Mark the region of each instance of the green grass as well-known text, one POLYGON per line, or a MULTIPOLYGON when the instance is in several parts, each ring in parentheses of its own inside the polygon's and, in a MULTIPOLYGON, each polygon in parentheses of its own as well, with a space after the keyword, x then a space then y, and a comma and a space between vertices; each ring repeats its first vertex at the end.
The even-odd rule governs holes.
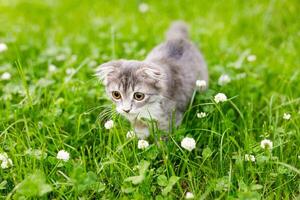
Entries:
POLYGON ((0 42, 8 44, 8 50, 0 54, 0 75, 6 71, 12 74, 11 80, 0 80, 0 152, 6 152, 13 162, 13 166, 6 169, 0 169, 0 199, 20 198, 67 199, 183 199, 187 191, 193 192, 196 199, 300 199, 300 86, 300 39, 299 4, 298 0, 246 1, 239 0, 221 1, 147 1, 150 10, 146 13, 140 13, 138 9, 139 1, 50 1, 0 0, 0 42), (191 27, 191 37, 203 52, 210 71, 210 90, 205 94, 197 93, 182 125, 172 132, 168 141, 161 141, 158 131, 149 138, 150 147, 145 150, 137 150, 137 139, 126 140, 126 133, 131 127, 121 116, 110 116, 111 103, 105 96, 103 87, 94 75, 95 66, 115 58, 143 59, 149 50, 164 39, 164 32, 173 19, 184 19, 191 27), (191 152, 181 149, 180 142, 186 136, 194 137, 198 146, 191 152), (225 93, 230 100, 221 104, 213 104, 213 96, 219 92, 225 93), (56 154, 62 148, 70 153, 70 160, 66 162, 57 161, 56 154), (259 142, 265 138, 272 140, 274 147, 270 152, 262 150, 259 142), (222 87, 217 84, 219 76, 228 73, 233 81, 222 87), (111 117, 117 125, 111 130, 105 130, 103 124, 111 117), (253 154, 256 158, 255 162, 244 161, 245 154, 253 154), (196 112, 206 111, 209 115, 201 120, 196 117, 196 112), (256 62, 248 62, 246 58, 250 53, 257 56, 256 62), (59 69, 54 73, 50 73, 47 66, 52 63, 59 69), (291 120, 282 119, 283 113, 291 113, 291 120), (71 76, 65 73, 68 68, 76 69, 71 76), (240 73, 246 74, 245 78, 237 79, 240 73))

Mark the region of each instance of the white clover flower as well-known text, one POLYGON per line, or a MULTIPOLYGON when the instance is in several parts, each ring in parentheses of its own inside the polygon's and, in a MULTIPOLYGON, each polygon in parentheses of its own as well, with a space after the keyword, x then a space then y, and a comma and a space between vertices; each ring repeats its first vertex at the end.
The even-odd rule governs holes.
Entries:
POLYGON ((109 120, 105 122, 104 126, 106 129, 110 129, 113 128, 114 124, 114 121, 113 120, 109 120))
POLYGON ((5 72, 1 75, 1 79, 4 80, 10 80, 11 78, 11 74, 9 72, 5 72))
POLYGON ((249 55, 248 54, 247 59, 248 62, 252 62, 256 61, 256 55, 249 55))
POLYGON ((204 80, 197 80, 196 82, 196 86, 201 90, 205 90, 207 87, 207 82, 204 80))
POLYGON ((203 118, 207 116, 208 115, 204 112, 199 112, 201 113, 197 113, 197 117, 199 118, 203 118))
POLYGON ((92 68, 96 66, 97 66, 97 62, 95 60, 91 60, 88 64, 89 67, 92 68))
POLYGON ((194 194, 191 192, 187 192, 185 198, 186 199, 193 199, 194 198, 194 194))
POLYGON ((66 74, 69 75, 74 74, 76 71, 76 69, 72 68, 67 68, 66 70, 66 74))
POLYGON ((12 166, 13 166, 12 160, 8 157, 7 153, 3 152, 4 153, 0 153, 1 168, 4 169, 6 169, 12 166))
POLYGON ((25 151, 25 155, 26 153, 27 155, 35 157, 35 158, 40 160, 41 159, 45 159, 47 157, 47 153, 42 151, 43 150, 35 149, 30 149, 32 148, 28 149, 25 151))
POLYGON ((4 43, 0 43, 0 53, 6 51, 8 48, 6 44, 4 43))
POLYGON ((230 79, 229 75, 225 74, 222 74, 219 78, 218 80, 218 84, 221 86, 228 84, 230 81, 231 83, 231 77, 230 79))
POLYGON ((196 143, 194 139, 189 137, 185 137, 181 142, 181 146, 185 149, 189 151, 193 151, 191 150, 195 149, 196 145, 196 143))
POLYGON ((130 139, 135 137, 136 136, 134 132, 132 131, 128 131, 126 135, 126 138, 130 139))
POLYGON ((56 158, 60 160, 64 160, 62 161, 67 162, 69 160, 70 156, 70 155, 67 151, 63 150, 60 150, 57 154, 56 158))
POLYGON ((245 78, 246 78, 247 74, 245 73, 240 73, 236 75, 236 79, 239 80, 245 78))
POLYGON ((4 169, 6 169, 12 166, 13 166, 12 160, 8 158, 7 160, 3 160, 1 164, 1 168, 4 169))
POLYGON ((77 58, 77 55, 71 55, 70 60, 70 62, 76 62, 77 58))
POLYGON ((227 98, 225 94, 223 93, 219 93, 215 95, 214 100, 217 104, 218 103, 227 101, 227 98))
POLYGON ((52 73, 57 71, 57 67, 53 64, 49 64, 48 69, 49 72, 52 73))
POLYGON ((268 149, 272 150, 273 146, 273 142, 272 141, 268 139, 265 139, 261 141, 260 145, 262 149, 268 149))
POLYGON ((0 161, 2 161, 9 158, 8 157, 8 156, 6 152, 2 152, 4 153, 0 153, 0 161))
POLYGON ((255 162, 256 160, 255 156, 250 154, 245 154, 245 161, 248 161, 255 162))
POLYGON ((283 115, 283 119, 286 120, 290 120, 291 118, 291 114, 287 113, 284 113, 283 115))
POLYGON ((67 56, 63 54, 60 54, 56 56, 56 60, 58 61, 62 61, 66 60, 67 56))
POLYGON ((149 8, 149 5, 146 3, 142 3, 138 5, 140 6, 138 8, 141 13, 145 13, 148 12, 149 8))
POLYGON ((138 149, 146 149, 149 145, 148 141, 144 140, 143 141, 142 139, 138 141, 138 149))
POLYGON ((8 166, 8 161, 7 160, 3 160, 2 162, 1 160, 1 167, 2 169, 6 169, 10 166, 8 166))

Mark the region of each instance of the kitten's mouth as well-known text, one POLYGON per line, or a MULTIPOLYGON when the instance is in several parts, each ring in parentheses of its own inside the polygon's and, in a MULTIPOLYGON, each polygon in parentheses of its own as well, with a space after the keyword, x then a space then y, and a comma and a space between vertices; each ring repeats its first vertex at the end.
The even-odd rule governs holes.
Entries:
POLYGON ((125 117, 131 121, 137 121, 135 120, 141 121, 148 120, 146 119, 151 120, 155 120, 154 117, 153 119, 149 113, 149 116, 145 116, 141 113, 143 112, 134 113, 130 112, 128 113, 124 112, 120 113, 125 117))
POLYGON ((129 120, 131 121, 135 121, 138 120, 138 121, 142 120, 142 121, 146 119, 148 117, 143 116, 141 112, 134 113, 132 112, 127 113, 125 112, 121 112, 121 114, 129 120))
POLYGON ((126 116, 129 120, 138 121, 146 121, 151 119, 144 116, 141 115, 141 113, 135 113, 129 114, 131 113, 126 113, 125 118, 126 116))
POLYGON ((138 118, 139 114, 140 113, 125 113, 125 112, 121 114, 130 120, 134 120, 138 118))

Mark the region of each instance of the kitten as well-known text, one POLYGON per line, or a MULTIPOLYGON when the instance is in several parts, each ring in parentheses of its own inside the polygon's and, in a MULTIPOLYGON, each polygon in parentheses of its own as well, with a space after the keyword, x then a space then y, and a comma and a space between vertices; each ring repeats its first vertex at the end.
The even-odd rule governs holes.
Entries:
POLYGON ((165 41, 154 48, 143 61, 133 60, 120 60, 112 61, 102 64, 97 70, 96 74, 104 84, 108 95, 116 105, 116 111, 126 117, 132 124, 138 137, 145 138, 149 136, 149 130, 143 118, 157 121, 158 128, 167 131, 171 125, 172 118, 176 120, 176 125, 180 124, 181 120, 195 88, 195 83, 197 79, 205 80, 208 84, 208 74, 206 65, 202 56, 195 45, 189 39, 187 25, 183 22, 178 21, 173 23, 167 32, 165 41))

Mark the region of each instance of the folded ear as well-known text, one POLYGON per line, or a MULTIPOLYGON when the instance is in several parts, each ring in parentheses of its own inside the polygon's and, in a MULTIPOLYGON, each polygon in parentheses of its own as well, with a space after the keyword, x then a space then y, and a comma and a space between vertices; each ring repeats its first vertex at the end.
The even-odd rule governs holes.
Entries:
POLYGON ((165 74, 163 74, 162 70, 156 66, 148 65, 144 66, 142 66, 137 72, 141 74, 145 79, 151 79, 155 81, 155 82, 165 80, 165 74))
POLYGON ((96 70, 96 76, 102 81, 104 85, 107 85, 108 81, 108 78, 112 75, 118 72, 118 68, 121 64, 121 61, 111 61, 100 65, 96 70))

